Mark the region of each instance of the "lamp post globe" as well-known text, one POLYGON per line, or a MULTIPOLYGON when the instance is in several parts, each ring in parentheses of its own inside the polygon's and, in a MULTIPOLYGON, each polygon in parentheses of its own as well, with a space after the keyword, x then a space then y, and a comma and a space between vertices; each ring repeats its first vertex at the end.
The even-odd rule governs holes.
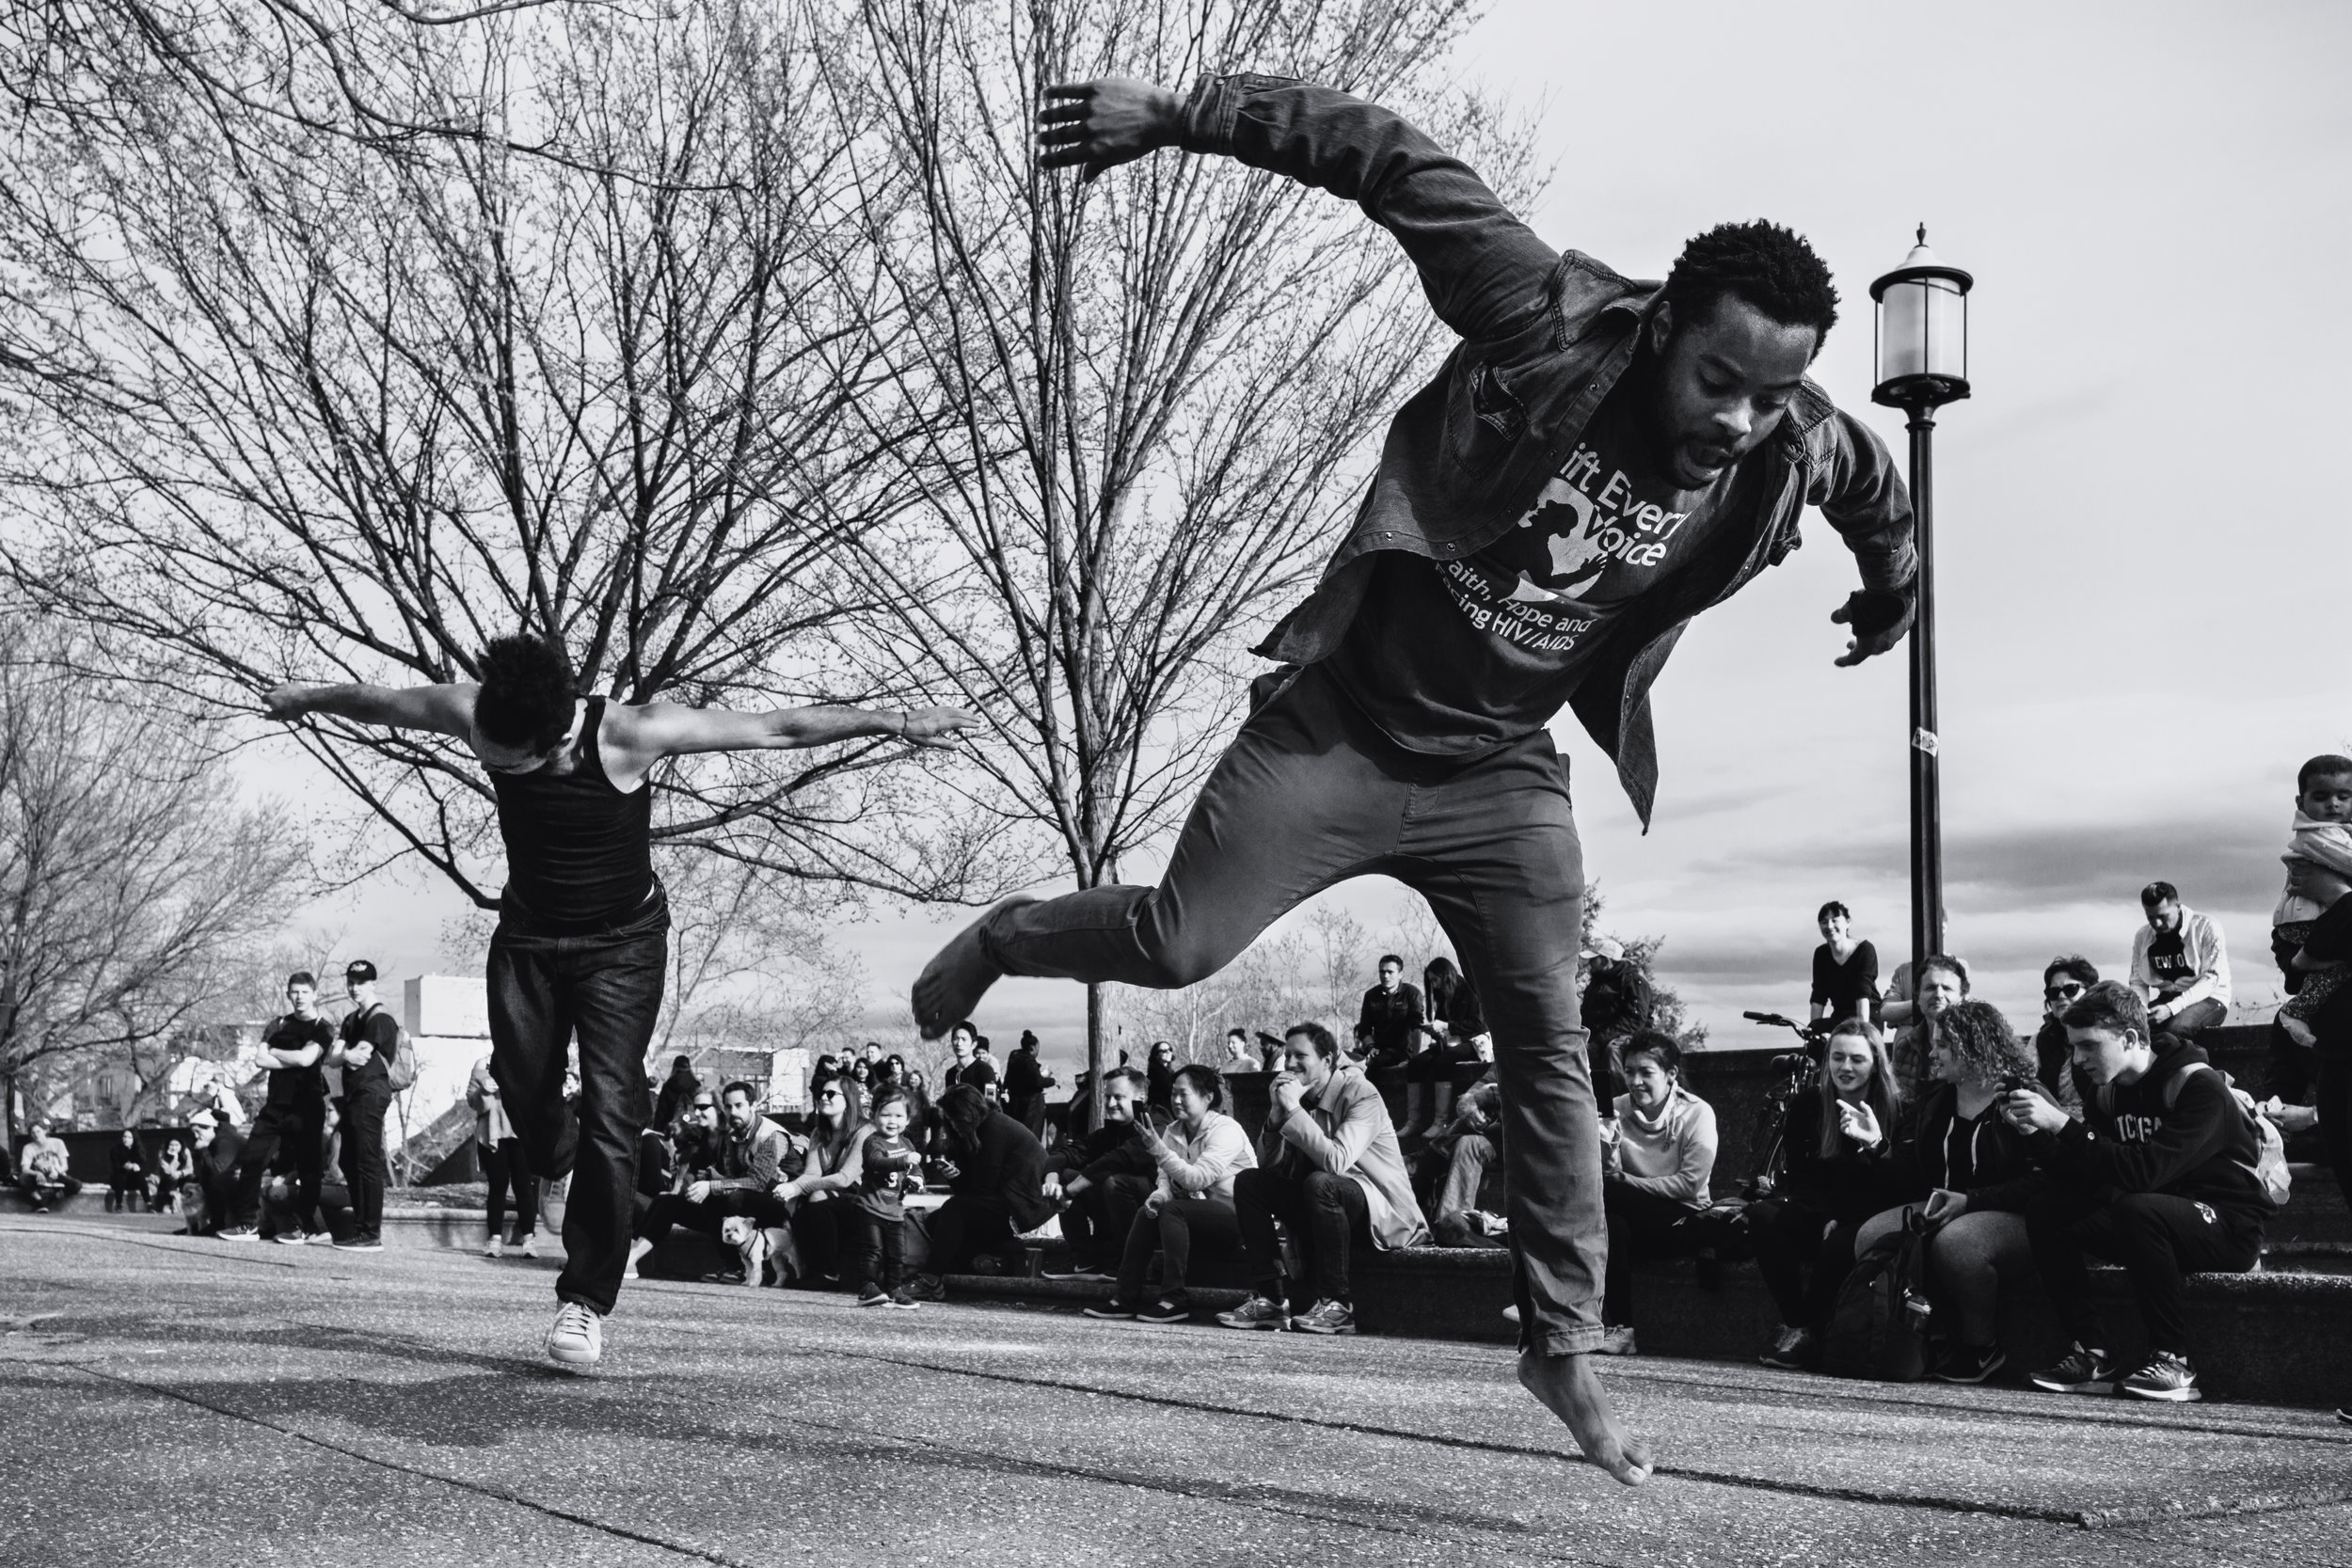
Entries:
POLYGON ((1912 952, 1914 985, 1925 957, 1945 950, 1945 920, 1941 854, 1940 738, 1936 700, 1932 466, 1933 412, 1942 405, 1969 397, 1967 309, 1972 275, 1940 261, 1928 247, 1924 222, 1903 264, 1874 280, 1870 292, 1876 306, 1873 402, 1906 410, 1916 559, 1915 614, 1909 645, 1912 952))

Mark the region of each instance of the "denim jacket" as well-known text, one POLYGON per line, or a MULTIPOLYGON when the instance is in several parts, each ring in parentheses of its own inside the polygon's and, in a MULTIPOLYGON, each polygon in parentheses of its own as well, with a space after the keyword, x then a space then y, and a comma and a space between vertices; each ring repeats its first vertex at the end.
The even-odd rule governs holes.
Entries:
MULTIPOLYGON (((1295 80, 1246 74, 1204 79, 1188 99, 1181 144, 1187 151, 1222 154, 1356 201, 1404 245, 1438 314, 1462 340, 1434 378, 1391 420, 1377 470, 1353 526, 1310 596, 1287 614, 1256 651, 1293 667, 1317 662, 1335 651, 1362 600, 1375 552, 1401 549, 1440 561, 1476 553, 1505 534, 1571 454, 1596 409, 1627 368, 1662 284, 1629 280, 1581 252, 1555 252, 1505 207, 1469 167, 1399 116, 1366 102, 1295 80)), ((1687 624, 1797 547, 1802 506, 1816 504, 1853 551, 1866 587, 1905 590, 1915 568, 1908 497, 1883 443, 1807 379, 1764 449, 1763 500, 1745 529, 1729 528, 1658 594, 1636 601, 1614 626, 1570 705, 1615 767, 1646 828, 1658 770, 1648 691, 1687 624)))

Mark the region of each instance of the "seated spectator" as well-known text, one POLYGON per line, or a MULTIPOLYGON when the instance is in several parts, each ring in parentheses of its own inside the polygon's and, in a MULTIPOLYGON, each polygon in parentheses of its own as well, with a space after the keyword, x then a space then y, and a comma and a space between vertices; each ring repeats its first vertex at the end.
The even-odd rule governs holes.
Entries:
POLYGON ((2043 1020, 2034 1039, 2037 1079, 2068 1116, 2080 1118, 2083 1089, 2074 1069, 2070 1044, 2061 1018, 2066 1008, 2100 979, 2096 968, 2087 958, 2075 954, 2054 958, 2043 972, 2043 1020))
POLYGON ((1819 1332, 1855 1258, 1855 1238, 1860 1227, 1897 1196, 1889 1165, 1902 1103, 1883 1037, 1867 1020, 1851 1014, 1836 1023, 1811 1091, 1791 1100, 1782 1135, 1787 1169, 1776 1192, 1745 1211, 1760 1274, 1781 1314, 1783 1327, 1761 1358, 1764 1364, 1791 1370, 1812 1366, 1819 1332))
POLYGON ((1353 1248, 1365 1243, 1383 1249, 1422 1244, 1428 1234, 1386 1105, 1359 1067, 1343 1062, 1339 1041, 1319 1022, 1295 1024, 1285 1037, 1284 1070, 1272 1082, 1274 1102, 1258 1142, 1258 1165, 1238 1174, 1233 1190, 1243 1257, 1254 1289, 1248 1301, 1216 1318, 1225 1327, 1332 1334, 1356 1333, 1348 1270, 1353 1248), (1285 1273, 1275 1228, 1278 1218, 1295 1242, 1312 1291, 1303 1301, 1285 1273))
POLYGON ((1238 1027, 1228 1031, 1225 1039, 1226 1053, 1222 1069, 1228 1072, 1252 1072, 1263 1070, 1259 1053, 1251 1042, 1248 1030, 1238 1027))
POLYGON ((1817 913, 1817 925, 1824 940, 1813 954, 1810 1002, 1812 1021, 1833 1022, 1852 1017, 1870 1022, 1878 1004, 1878 958, 1872 942, 1853 937, 1851 912, 1841 901, 1826 902, 1817 913))
POLYGON ((2063 1014, 2077 1066, 2091 1087, 2081 1121, 2070 1120, 2040 1096, 2010 1094, 2002 1113, 2023 1133, 2050 1180, 2025 1215, 2035 1266, 2074 1342, 2068 1356, 2030 1379, 2046 1391, 2111 1392, 2122 1370, 2103 1348, 2109 1342, 2090 1288, 2086 1253, 2123 1267, 2153 1352, 2147 1364, 2121 1379, 2124 1393, 2152 1401, 2200 1400, 2185 1309, 2185 1275, 2194 1272, 2246 1272, 2258 1261, 2268 1204, 2255 1173, 2259 1151, 2256 1129, 2226 1081, 2195 1044, 2151 1031, 2150 1011, 2133 988, 2105 981, 2093 987, 2063 1014))
POLYGON ((105 1212, 135 1212, 146 1196, 149 1183, 146 1156, 133 1129, 124 1128, 109 1151, 110 1165, 108 1193, 105 1201, 105 1212))
POLYGON ((865 1173, 859 1162, 859 1145, 869 1124, 859 1110, 853 1077, 830 1081, 817 1095, 803 1170, 772 1189, 771 1196, 790 1210, 791 1252, 799 1266, 796 1271, 812 1284, 841 1279, 843 1249, 850 1241, 847 1199, 861 1188, 865 1173))
POLYGON ((1157 1183, 1130 1226, 1115 1295, 1109 1302, 1085 1309, 1089 1317, 1167 1323, 1187 1321, 1193 1309, 1186 1287, 1189 1259, 1197 1243, 1230 1251, 1238 1246, 1239 1231, 1232 1194, 1236 1175, 1258 1163, 1241 1124, 1222 1114, 1223 1084, 1216 1070, 1195 1063, 1176 1070, 1172 1090, 1176 1117, 1164 1136, 1138 1121, 1136 1138, 1157 1164, 1157 1183), (1145 1298, 1146 1274, 1154 1252, 1163 1258, 1162 1283, 1156 1298, 1145 1298))
MULTIPOLYGON (((1928 1065, 1933 1038, 1932 1022, 1936 1016, 1968 997, 1970 990, 1969 970, 1964 960, 1940 954, 1928 957, 1920 963, 1918 980, 1909 992, 1910 1004, 1901 1010, 1905 1024, 1891 1041, 1889 1050, 1902 1103, 1919 1104, 1930 1085, 1928 1065)), ((1907 963, 1898 969, 1898 979, 1907 975, 1911 967, 1907 963)), ((1884 1011, 1891 1021, 1897 1010, 1891 1000, 1884 1011)))
POLYGON ((37 1213, 49 1212, 53 1203, 79 1193, 82 1183, 70 1174, 67 1147, 55 1136, 46 1121, 34 1121, 18 1156, 18 1184, 37 1213))
POLYGON ((1980 1383, 2005 1363, 1997 1343, 1997 1308, 2002 1284, 2031 1267, 2023 1212, 2043 1184, 2025 1139, 2002 1116, 2004 1081, 2036 1085, 2034 1059, 1997 1009, 1972 999, 1934 1015, 1928 1085, 1910 1134, 1896 1149, 1896 1179, 1906 1192, 1927 1197, 1881 1212, 1863 1226, 1854 1243, 1860 1253, 1916 1217, 1927 1227, 1928 1284, 1940 1319, 1953 1325, 1930 1374, 1952 1383, 1980 1383))
POLYGON ((176 1133, 167 1132, 160 1140, 156 1152, 157 1184, 150 1204, 156 1212, 182 1213, 185 1201, 184 1190, 193 1180, 195 1167, 188 1145, 176 1133))
POLYGON ((976 1084, 966 1081, 946 1091, 937 1107, 954 1173, 948 1180, 948 1197, 929 1218, 930 1259, 924 1271, 914 1275, 906 1287, 915 1300, 944 1300, 943 1275, 964 1271, 978 1254, 1001 1246, 1042 1224, 1055 1212, 1043 1195, 1044 1153, 1041 1144, 1029 1131, 989 1101, 976 1084))
POLYGON ((1487 1030, 1474 989, 1451 959, 1439 956, 1424 966, 1423 1003, 1428 1018, 1420 1027, 1428 1044, 1406 1065, 1406 1123, 1397 1133, 1399 1144, 1421 1141, 1452 1119, 1456 1065, 1479 1059, 1487 1030))
POLYGON ((1597 1353, 1627 1356, 1637 1353, 1631 1264, 1639 1259, 1695 1251, 1703 1243, 1697 1231, 1682 1223, 1710 1205, 1709 1182, 1719 1143, 1713 1108, 1679 1085, 1680 1048, 1670 1035, 1645 1030, 1626 1042, 1622 1054, 1627 1091, 1613 1101, 1614 1118, 1604 1140, 1603 1196, 1608 1236, 1603 1304, 1604 1337, 1597 1353))
MULTIPOLYGON (((647 1221, 655 1202, 679 1188, 677 1143, 657 1127, 649 1125, 640 1132, 632 1200, 632 1247, 625 1266, 623 1279, 640 1278, 638 1264, 652 1243, 645 1239, 647 1221)), ((717 1114, 715 1100, 698 1091, 679 1115, 678 1131, 683 1133, 702 1106, 714 1119, 717 1114)))
POLYGON ((766 1227, 789 1225, 790 1208, 773 1197, 771 1190, 803 1168, 806 1145, 762 1116, 752 1085, 739 1081, 725 1085, 720 1101, 725 1126, 710 1170, 687 1180, 680 1191, 653 1201, 639 1227, 628 1263, 633 1267, 672 1227, 683 1225, 718 1241, 724 1235, 726 1219, 741 1217, 751 1221, 738 1248, 742 1273, 740 1278, 724 1271, 716 1278, 754 1286, 760 1284, 771 1243, 766 1227))
POLYGON ((1058 1207, 1062 1230, 1072 1254, 1068 1267, 1045 1271, 1048 1278, 1113 1280, 1124 1238, 1155 1182, 1156 1167, 1152 1154, 1136 1136, 1136 1112, 1147 1089, 1142 1075, 1125 1067, 1106 1074, 1104 1081, 1104 1124, 1054 1152, 1041 1183, 1042 1196, 1058 1207))
POLYGON ((2182 904, 2175 887, 2159 879, 2143 890, 2141 899, 2146 920, 2135 937, 2130 974, 2132 984, 2147 1003, 2150 1028, 2185 1039, 2226 1020, 2233 993, 2225 937, 2217 921, 2182 904))
POLYGON ((845 1278, 857 1306, 914 1308, 920 1304, 907 1289, 904 1275, 904 1195, 921 1190, 923 1156, 908 1134, 912 1119, 912 1101, 904 1088, 885 1087, 876 1096, 873 1121, 860 1130, 850 1148, 844 1169, 855 1173, 855 1182, 834 1205, 846 1213, 845 1278))
POLYGON ((1628 959, 1623 945, 1613 938, 1596 933, 1581 950, 1587 974, 1580 1016, 1588 1035, 1588 1069, 1597 1105, 1611 1104, 1626 1090, 1621 1069, 1624 1041, 1649 1028, 1654 1005, 1651 984, 1628 959))
POLYGON ((1429 1159, 1438 1170, 1438 1194, 1431 1225, 1434 1239, 1441 1247, 1502 1249, 1508 1226, 1500 1213, 1485 1210, 1478 1201, 1489 1170, 1497 1166, 1501 1150, 1502 1128, 1499 1081, 1491 1066, 1486 1074, 1459 1099, 1454 1120, 1429 1142, 1429 1159))
POLYGON ((254 1215, 242 1210, 243 1184, 238 1177, 245 1151, 245 1136, 240 1129, 221 1119, 211 1110, 199 1110, 188 1120, 195 1146, 195 1189, 199 1200, 180 1234, 206 1235, 233 1240, 252 1240, 258 1235, 254 1215))

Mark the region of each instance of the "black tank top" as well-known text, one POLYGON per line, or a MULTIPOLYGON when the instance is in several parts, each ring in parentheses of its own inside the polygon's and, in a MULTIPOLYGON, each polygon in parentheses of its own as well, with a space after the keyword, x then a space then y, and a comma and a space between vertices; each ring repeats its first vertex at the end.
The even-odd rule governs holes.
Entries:
POLYGON ((508 879, 503 901, 541 924, 560 930, 585 931, 607 926, 635 911, 651 896, 655 881, 650 858, 651 781, 625 795, 614 786, 604 769, 598 741, 606 699, 587 701, 579 745, 579 765, 568 773, 491 774, 508 858, 508 879))

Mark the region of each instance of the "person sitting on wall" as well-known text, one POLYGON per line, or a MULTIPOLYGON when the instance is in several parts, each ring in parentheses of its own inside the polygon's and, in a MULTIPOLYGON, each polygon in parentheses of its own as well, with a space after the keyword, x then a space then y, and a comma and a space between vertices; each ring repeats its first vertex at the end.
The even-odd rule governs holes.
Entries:
POLYGON ((2216 920, 2181 903, 2177 890, 2169 881, 2149 883, 2140 895, 2146 921, 2136 933, 2130 972, 2132 983, 2147 1002, 2149 1026, 2185 1040, 2226 1020, 2233 996, 2225 935, 2216 920))
POLYGON ((948 1199, 929 1216, 930 1257, 922 1271, 913 1275, 902 1287, 914 1301, 945 1300, 944 1275, 967 1270, 975 1258, 1044 1224, 1055 1212, 1043 1195, 1045 1157, 1041 1141, 966 1080, 942 1096, 938 1109, 952 1173, 948 1179, 948 1199))
POLYGON ((1142 1074, 1123 1066, 1104 1076, 1104 1124, 1050 1154, 1041 1191, 1046 1200, 1058 1206, 1063 1235, 1072 1254, 1067 1266, 1045 1270, 1046 1278, 1104 1280, 1115 1279, 1125 1235, 1155 1182, 1156 1169, 1152 1153, 1136 1136, 1136 1115, 1148 1089, 1142 1074))
POLYGON ((1681 1050, 1676 1039, 1661 1031, 1644 1031, 1626 1041, 1621 1053, 1627 1090, 1613 1101, 1614 1118, 1604 1124, 1603 1192, 1608 1238, 1603 1303, 1604 1337, 1597 1354, 1636 1354, 1632 1264, 1637 1259, 1693 1252, 1703 1243, 1696 1230, 1683 1223, 1710 1205, 1709 1184, 1719 1142, 1713 1108, 1680 1085, 1681 1050))
POLYGON ((53 1204, 78 1194, 83 1184, 70 1174, 68 1150, 62 1141, 56 1137, 46 1120, 37 1120, 30 1126, 29 1136, 18 1154, 18 1184, 37 1214, 49 1212, 53 1204))

